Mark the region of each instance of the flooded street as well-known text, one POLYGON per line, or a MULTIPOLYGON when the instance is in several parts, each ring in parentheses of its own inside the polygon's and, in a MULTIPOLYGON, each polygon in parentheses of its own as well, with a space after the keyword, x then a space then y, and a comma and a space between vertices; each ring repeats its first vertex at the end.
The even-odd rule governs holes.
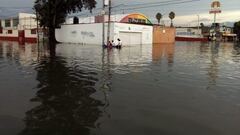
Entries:
POLYGON ((19 45, 15 42, 10 42, 0 41, 0 135, 240 135, 240 113, 240 45, 232 43, 197 43, 178 42, 174 45, 142 45, 127 47, 123 47, 121 50, 115 49, 110 50, 104 49, 100 46, 71 44, 61 44, 57 45, 55 57, 50 57, 47 49, 42 45, 39 46, 35 44, 19 45))

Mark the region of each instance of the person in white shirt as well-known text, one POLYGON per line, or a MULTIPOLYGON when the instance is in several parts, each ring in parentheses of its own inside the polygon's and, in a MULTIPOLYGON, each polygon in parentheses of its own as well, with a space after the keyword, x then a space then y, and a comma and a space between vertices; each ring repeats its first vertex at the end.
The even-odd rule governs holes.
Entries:
POLYGON ((122 46, 122 42, 119 38, 117 39, 118 41, 117 47, 121 48, 122 46))
POLYGON ((112 46, 115 47, 116 47, 116 45, 113 39, 112 42, 112 46))

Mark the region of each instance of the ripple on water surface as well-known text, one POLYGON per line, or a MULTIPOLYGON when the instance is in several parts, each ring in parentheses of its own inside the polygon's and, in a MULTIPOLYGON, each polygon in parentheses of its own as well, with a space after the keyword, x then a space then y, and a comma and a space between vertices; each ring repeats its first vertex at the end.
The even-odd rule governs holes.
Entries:
POLYGON ((147 45, 125 46, 121 50, 113 49, 104 49, 100 46, 92 45, 62 44, 57 45, 55 56, 50 57, 49 52, 45 46, 38 46, 33 44, 29 44, 22 46, 12 42, 6 42, 0 41, 0 134, 7 135, 16 135, 20 133, 21 135, 45 133, 46 134, 56 134, 63 135, 72 133, 93 135, 102 134, 107 135, 118 134, 131 135, 135 134, 142 135, 152 134, 181 135, 239 135, 240 131, 238 127, 240 123, 240 98, 239 84, 240 78, 240 48, 238 44, 228 43, 201 43, 197 42, 193 43, 179 42, 175 44, 155 45, 147 45))

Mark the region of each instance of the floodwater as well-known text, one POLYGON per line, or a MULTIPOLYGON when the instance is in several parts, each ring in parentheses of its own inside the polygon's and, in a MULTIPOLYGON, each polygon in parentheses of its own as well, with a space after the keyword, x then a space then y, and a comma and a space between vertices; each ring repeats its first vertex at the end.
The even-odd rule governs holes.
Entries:
POLYGON ((10 42, 0 41, 0 135, 240 135, 240 49, 239 45, 232 43, 195 43, 177 42, 176 44, 160 45, 141 45, 128 47, 124 47, 120 50, 115 49, 109 50, 103 50, 100 46, 69 44, 61 44, 57 45, 55 56, 50 57, 48 51, 45 46, 32 44, 20 45, 14 42, 10 42))

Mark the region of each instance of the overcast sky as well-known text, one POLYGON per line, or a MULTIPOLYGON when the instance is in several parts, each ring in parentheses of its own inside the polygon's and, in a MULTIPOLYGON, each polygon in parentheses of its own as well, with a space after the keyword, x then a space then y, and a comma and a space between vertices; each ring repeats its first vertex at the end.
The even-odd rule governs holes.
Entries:
MULTIPOLYGON (((213 16, 208 14, 212 0, 200 0, 194 2, 181 4, 169 5, 162 6, 150 8, 145 8, 133 10, 125 11, 124 10, 125 13, 138 12, 142 13, 146 15, 154 22, 155 22, 155 14, 158 12, 164 14, 165 18, 163 19, 165 23, 169 22, 168 15, 169 11, 173 11, 177 14, 176 15, 175 23, 179 25, 185 24, 190 25, 195 25, 197 22, 197 15, 200 15, 200 20, 205 23, 209 23, 213 20, 213 16)), ((23 12, 31 12, 31 7, 33 6, 34 0, 0 0, 0 17, 11 16, 12 16, 18 12, 22 11, 23 12)), ((218 21, 221 22, 229 22, 227 21, 233 22, 239 20, 240 20, 240 0, 220 0, 221 4, 222 2, 222 7, 223 13, 218 15, 218 21)), ((121 4, 129 5, 134 4, 139 4, 153 2, 157 2, 170 1, 168 0, 112 0, 113 6, 115 6, 121 4)), ((117 8, 114 10, 118 10, 116 13, 121 13, 124 11, 120 10, 120 9, 124 7, 125 6, 121 6, 117 8)), ((97 7, 101 7, 102 3, 102 0, 96 0, 98 3, 97 7)), ((94 10, 94 12, 101 12, 98 10, 94 10)))

